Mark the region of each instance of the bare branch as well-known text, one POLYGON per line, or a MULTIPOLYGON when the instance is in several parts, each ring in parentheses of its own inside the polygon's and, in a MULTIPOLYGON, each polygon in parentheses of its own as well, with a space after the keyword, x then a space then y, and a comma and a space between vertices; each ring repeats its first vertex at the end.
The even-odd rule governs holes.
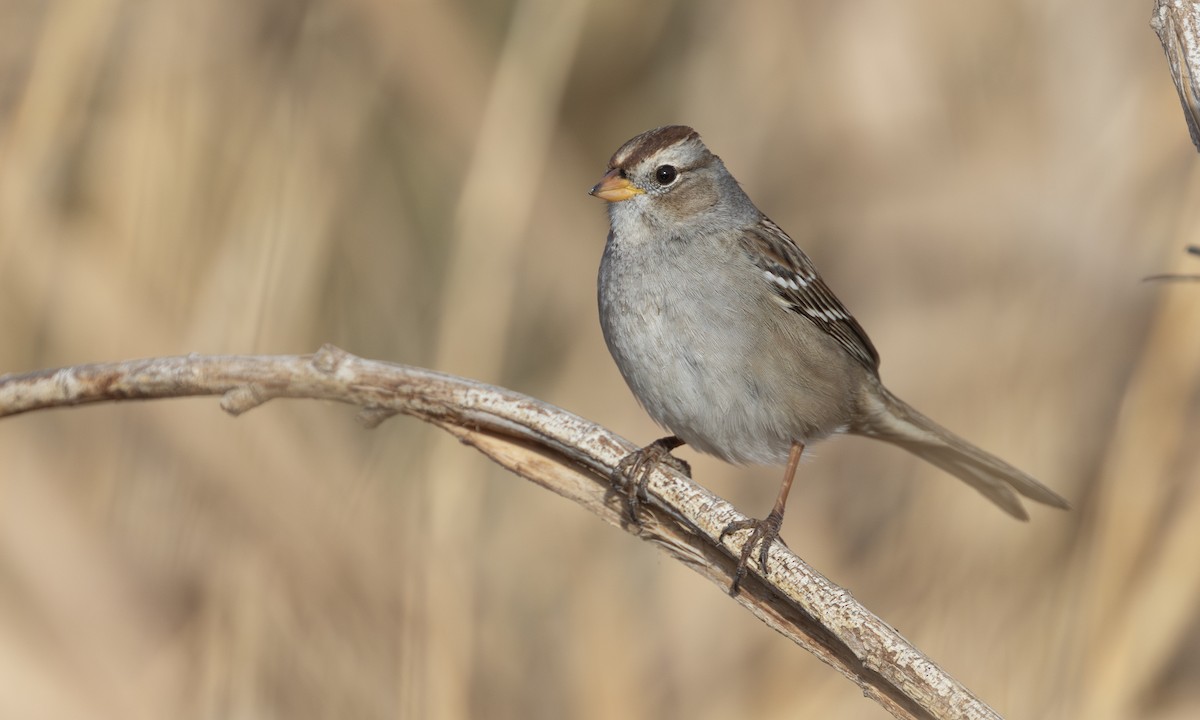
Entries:
POLYGON ((1157 34, 1170 64, 1170 71, 1178 92, 1192 141, 1198 151, 1200 151, 1200 3, 1193 0, 1157 0, 1151 22, 1151 26, 1157 34))
MULTIPOLYGON (((634 446, 601 427, 540 401, 505 389, 423 369, 362 359, 328 345, 312 356, 182 356, 80 366, 0 377, 0 417, 42 409, 108 401, 210 395, 222 395, 221 407, 235 416, 276 397, 335 400, 361 407, 360 419, 371 427, 396 414, 411 415, 437 425, 511 471, 580 504, 609 523, 649 540, 722 588, 728 588, 745 532, 718 542, 721 531, 729 522, 743 518, 732 506, 670 469, 655 470, 649 480, 650 503, 643 503, 640 526, 623 522, 624 506, 610 491, 609 474, 634 446)), ((767 576, 748 578, 736 600, 771 627, 814 654, 860 686, 864 692, 897 718, 996 718, 1000 717, 885 623, 777 542, 770 550, 767 576)))

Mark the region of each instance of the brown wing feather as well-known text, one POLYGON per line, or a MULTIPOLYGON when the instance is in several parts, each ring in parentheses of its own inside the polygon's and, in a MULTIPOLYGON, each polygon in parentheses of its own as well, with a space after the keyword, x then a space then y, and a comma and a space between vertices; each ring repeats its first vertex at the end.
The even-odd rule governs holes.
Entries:
POLYGON ((851 356, 872 371, 878 371, 879 355, 864 330, 827 285, 810 259, 781 228, 765 216, 759 223, 743 233, 742 239, 751 258, 764 273, 764 279, 781 298, 789 309, 808 320, 837 340, 851 356))

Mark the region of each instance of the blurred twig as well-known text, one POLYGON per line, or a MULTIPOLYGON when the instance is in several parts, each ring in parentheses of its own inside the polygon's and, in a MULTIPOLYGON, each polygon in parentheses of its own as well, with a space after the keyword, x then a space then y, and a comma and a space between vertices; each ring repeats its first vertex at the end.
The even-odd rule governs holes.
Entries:
MULTIPOLYGON (((610 493, 609 474, 634 447, 603 428, 564 411, 513 391, 423 369, 362 359, 328 345, 312 356, 180 356, 81 366, 0 377, 0 418, 41 409, 109 401, 221 394, 221 407, 235 416, 279 397, 334 400, 362 407, 360 418, 371 427, 396 414, 412 415, 438 426, 513 472, 578 503, 605 520, 650 541, 723 588, 729 586, 742 535, 719 543, 721 529, 742 516, 730 505, 672 470, 655 470, 649 481, 650 503, 644 504, 639 526, 624 523, 624 504, 610 493)), ((1000 717, 845 591, 822 576, 778 543, 769 552, 769 571, 746 582, 736 600, 771 627, 814 654, 860 686, 864 692, 897 718, 996 718, 1000 717)))
MULTIPOLYGON (((1150 275, 1142 279, 1144 282, 1151 281, 1200 281, 1200 275, 1181 274, 1169 273, 1150 275)), ((1185 249, 1189 254, 1200 255, 1200 246, 1189 246, 1185 249)))
POLYGON ((1151 23, 1162 44, 1170 65, 1170 70, 1179 95, 1193 144, 1200 152, 1200 3, 1193 0, 1157 0, 1151 23))

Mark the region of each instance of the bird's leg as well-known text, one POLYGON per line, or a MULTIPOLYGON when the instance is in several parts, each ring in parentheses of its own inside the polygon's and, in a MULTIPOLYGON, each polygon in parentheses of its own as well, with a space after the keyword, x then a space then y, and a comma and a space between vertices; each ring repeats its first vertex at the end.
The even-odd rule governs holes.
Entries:
POLYGON ((761 520, 749 519, 732 522, 725 527, 718 540, 723 541, 727 535, 746 529, 752 529, 752 533, 743 546, 730 589, 730 595, 737 595, 741 582, 746 574, 752 551, 755 545, 761 541, 759 552, 759 564, 762 571, 766 572, 768 552, 770 547, 778 538, 783 519, 786 503, 805 444, 795 441, 790 450, 783 481, 773 508, 766 518, 761 520))
POLYGON ((623 457, 610 476, 614 488, 625 496, 630 519, 635 526, 639 523, 638 514, 640 501, 647 499, 647 485, 650 472, 656 465, 665 464, 670 466, 687 476, 691 476, 690 465, 670 454, 672 450, 686 443, 676 436, 667 436, 623 457))

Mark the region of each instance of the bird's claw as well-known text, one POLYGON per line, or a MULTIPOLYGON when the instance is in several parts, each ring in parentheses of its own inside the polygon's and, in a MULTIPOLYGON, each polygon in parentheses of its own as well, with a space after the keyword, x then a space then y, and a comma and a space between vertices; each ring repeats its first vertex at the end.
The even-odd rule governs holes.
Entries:
POLYGON ((753 531, 743 545, 730 589, 730 595, 736 595, 740 588, 740 584, 746 575, 754 547, 758 545, 759 549, 758 556, 759 568, 766 573, 768 553, 772 544, 777 541, 782 542, 779 538, 783 514, 772 511, 765 519, 748 519, 731 522, 722 530, 718 541, 723 541, 726 536, 748 529, 753 531))
POLYGON ((691 474, 690 464, 672 455, 671 451, 685 443, 676 437, 670 436, 658 440, 625 456, 618 464, 611 474, 610 479, 614 489, 625 497, 629 520, 635 525, 639 524, 640 503, 648 499, 647 488, 650 472, 657 466, 666 465, 690 478, 691 474))

